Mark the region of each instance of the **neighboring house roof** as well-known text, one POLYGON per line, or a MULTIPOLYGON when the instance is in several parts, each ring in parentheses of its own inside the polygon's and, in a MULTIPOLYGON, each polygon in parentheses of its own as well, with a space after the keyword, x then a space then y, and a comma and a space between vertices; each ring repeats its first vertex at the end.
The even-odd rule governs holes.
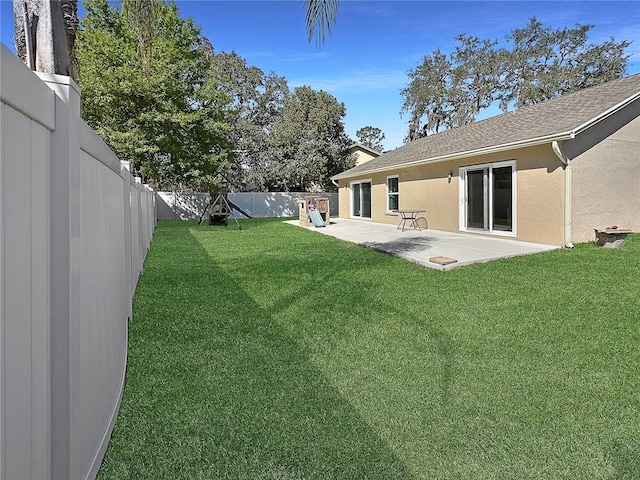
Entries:
POLYGON ((354 153, 359 150, 368 154, 374 157, 378 157, 382 153, 378 151, 363 144, 359 143, 353 143, 349 148, 349 153, 354 153))
POLYGON ((349 147, 348 152, 355 156, 355 165, 357 166, 363 164, 372 160, 378 157, 381 153, 365 145, 358 143, 354 143, 349 147))
POLYGON ((640 73, 630 76, 512 111, 440 133, 421 138, 332 177, 335 180, 381 171, 391 170, 397 167, 424 164, 477 155, 570 139, 634 101, 640 98, 640 73))

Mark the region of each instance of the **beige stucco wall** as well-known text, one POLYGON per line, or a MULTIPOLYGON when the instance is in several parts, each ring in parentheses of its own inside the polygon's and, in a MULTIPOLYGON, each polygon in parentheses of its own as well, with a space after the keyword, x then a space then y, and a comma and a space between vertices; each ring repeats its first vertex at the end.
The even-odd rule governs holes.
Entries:
MULTIPOLYGON (((566 219, 570 224, 570 241, 574 243, 594 241, 593 229, 614 225, 640 232, 640 99, 628 106, 581 133, 574 139, 562 142, 561 147, 569 162, 570 168, 565 170, 549 144, 452 161, 407 168, 355 178, 350 180, 370 179, 373 183, 372 194, 372 221, 393 224, 399 221, 398 215, 386 211, 386 178, 391 175, 399 175, 400 209, 424 209, 429 228, 454 232, 459 231, 460 182, 458 170, 462 167, 508 161, 516 161, 516 199, 514 225, 515 239, 562 246, 565 241, 564 229, 566 219), (565 182, 570 186, 571 194, 567 200, 571 213, 565 220, 565 182), (448 182, 449 171, 454 177, 448 182)), ((349 180, 340 182, 340 217, 349 218, 351 206, 349 180)))
POLYGON ((341 180, 339 189, 340 217, 351 218, 350 182, 358 180, 372 180, 372 221, 397 225, 399 216, 386 210, 386 178, 391 175, 399 175, 399 200, 401 209, 426 209, 425 215, 430 229, 459 232, 459 218, 460 190, 459 167, 516 160, 516 198, 515 239, 561 246, 563 240, 563 188, 564 174, 559 161, 548 144, 515 151, 510 151, 433 164, 362 176, 347 180, 341 180), (448 173, 452 172, 452 180, 448 180, 448 173))
POLYGON ((563 242, 564 222, 564 172, 562 165, 549 144, 522 149, 516 157, 517 179, 517 232, 516 239, 520 240, 561 246, 563 242))
POLYGON ((589 131, 577 141, 567 142, 562 146, 571 160, 572 180, 572 241, 576 243, 594 240, 594 228, 602 228, 612 225, 640 232, 640 116, 640 102, 636 102, 626 113, 603 122, 589 131))
POLYGON ((363 163, 367 162, 378 156, 376 156, 362 150, 355 150, 356 160, 355 165, 359 165, 363 163))

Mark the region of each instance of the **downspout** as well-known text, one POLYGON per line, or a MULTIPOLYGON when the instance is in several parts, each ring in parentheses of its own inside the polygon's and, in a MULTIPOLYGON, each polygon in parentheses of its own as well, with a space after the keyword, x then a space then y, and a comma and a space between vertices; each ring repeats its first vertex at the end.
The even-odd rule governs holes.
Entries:
POLYGON ((557 141, 552 141, 552 150, 559 159, 563 166, 564 174, 564 197, 563 201, 564 207, 564 235, 563 242, 565 247, 569 248, 573 248, 571 233, 572 221, 571 217, 572 197, 572 178, 570 160, 564 153, 561 148, 561 144, 557 141))
POLYGON ((330 179, 333 184, 339 189, 339 184, 332 178, 330 179))

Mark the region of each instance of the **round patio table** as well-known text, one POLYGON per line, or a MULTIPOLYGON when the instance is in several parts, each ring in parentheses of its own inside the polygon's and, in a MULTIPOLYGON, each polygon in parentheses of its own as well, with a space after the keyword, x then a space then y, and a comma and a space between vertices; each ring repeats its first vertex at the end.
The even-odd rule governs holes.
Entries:
POLYGON ((415 229, 422 230, 421 229, 417 222, 418 214, 426 211, 424 210, 393 210, 393 212, 398 213, 402 216, 401 220, 397 227, 397 229, 401 228, 404 233, 407 221, 409 222, 409 226, 415 229))

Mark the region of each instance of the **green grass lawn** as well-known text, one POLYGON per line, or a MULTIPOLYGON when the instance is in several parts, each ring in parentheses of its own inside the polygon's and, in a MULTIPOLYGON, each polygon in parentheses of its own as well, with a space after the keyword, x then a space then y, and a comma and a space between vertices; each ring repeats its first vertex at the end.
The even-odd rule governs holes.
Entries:
POLYGON ((159 222, 134 302, 134 320, 130 327, 127 382, 121 410, 99 479, 636 479, 640 474, 640 235, 630 236, 622 249, 603 249, 587 243, 577 247, 441 272, 273 220, 244 220, 242 232, 234 227, 198 227, 194 222, 159 222))

